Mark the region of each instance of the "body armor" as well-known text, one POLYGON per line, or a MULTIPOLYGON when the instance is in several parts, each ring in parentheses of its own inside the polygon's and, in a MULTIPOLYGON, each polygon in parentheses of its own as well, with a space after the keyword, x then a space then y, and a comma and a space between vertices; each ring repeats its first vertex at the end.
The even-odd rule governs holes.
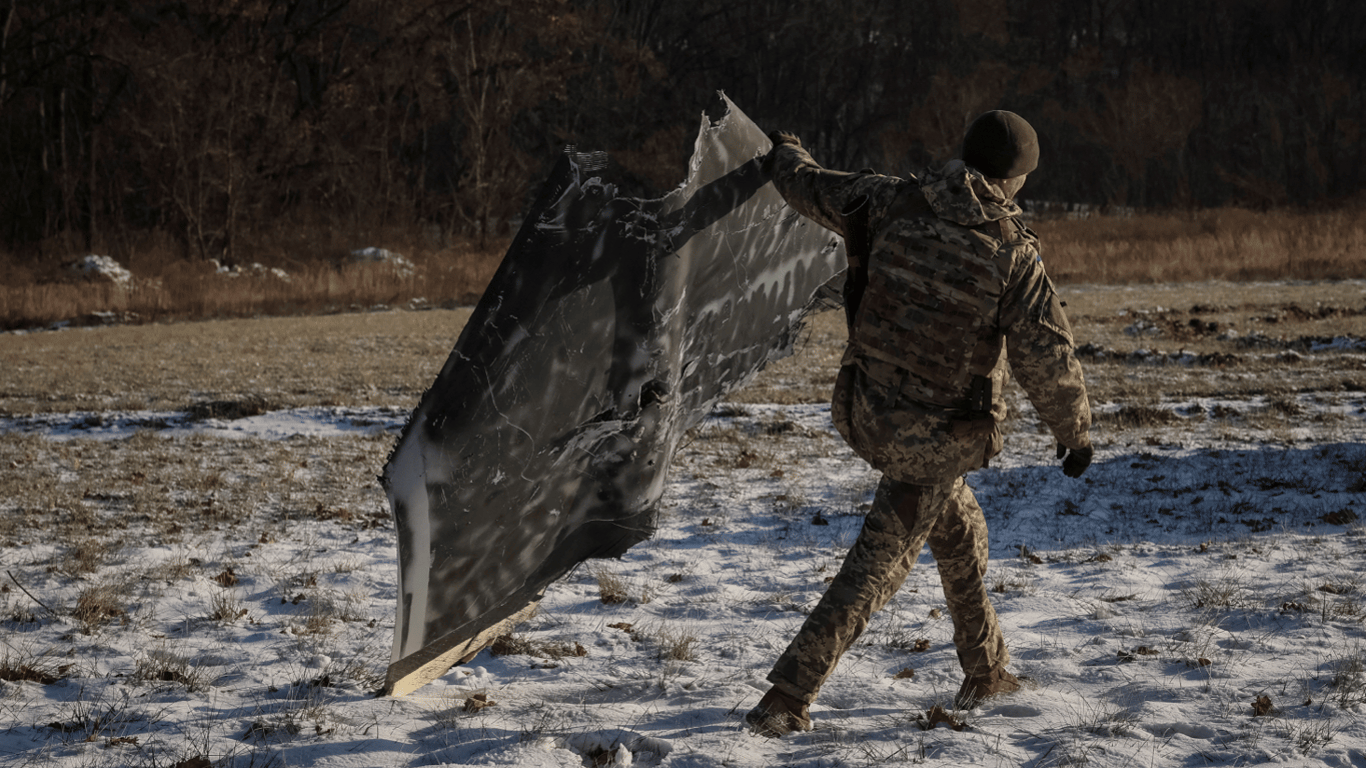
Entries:
POLYGON ((912 204, 915 215, 896 218, 875 237, 867 269, 867 284, 854 319, 847 361, 856 361, 869 377, 904 397, 953 410, 986 414, 1003 377, 1004 338, 996 320, 998 306, 1010 275, 1013 249, 1003 248, 1006 243, 1033 237, 1011 218, 967 228, 941 222, 915 191, 912 204))

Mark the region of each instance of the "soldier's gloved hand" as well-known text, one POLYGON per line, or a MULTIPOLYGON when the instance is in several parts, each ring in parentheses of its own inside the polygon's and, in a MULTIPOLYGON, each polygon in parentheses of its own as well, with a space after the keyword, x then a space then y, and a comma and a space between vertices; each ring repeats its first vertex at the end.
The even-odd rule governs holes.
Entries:
POLYGON ((1080 477, 1090 465, 1093 457, 1093 447, 1089 445, 1081 448, 1068 449, 1059 443, 1057 447, 1057 458, 1063 460, 1062 468, 1065 475, 1072 478, 1080 477))
POLYGON ((788 144, 797 147, 801 146, 799 138, 793 134, 783 131, 774 131, 767 134, 773 144, 769 152, 765 155, 761 162, 762 171, 766 177, 772 178, 774 174, 775 155, 779 147, 788 144))

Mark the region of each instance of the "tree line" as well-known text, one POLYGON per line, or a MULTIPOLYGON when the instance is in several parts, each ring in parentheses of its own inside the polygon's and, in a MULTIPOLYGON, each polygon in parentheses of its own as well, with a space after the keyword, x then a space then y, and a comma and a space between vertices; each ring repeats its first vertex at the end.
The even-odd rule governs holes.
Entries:
POLYGON ((1366 183, 1362 153, 1365 4, 1330 0, 839 0, 106 0, 0 0, 0 247, 27 260, 70 255, 73 250, 126 251, 150 233, 162 233, 184 257, 238 260, 278 232, 408 227, 479 240, 504 235, 565 144, 610 151, 638 194, 659 194, 682 180, 701 112, 721 89, 763 127, 793 130, 827 167, 906 174, 953 157, 967 121, 985 109, 1007 108, 1025 115, 1040 132, 1043 157, 1026 195, 1038 199, 1147 207, 1334 205, 1359 195, 1366 183))

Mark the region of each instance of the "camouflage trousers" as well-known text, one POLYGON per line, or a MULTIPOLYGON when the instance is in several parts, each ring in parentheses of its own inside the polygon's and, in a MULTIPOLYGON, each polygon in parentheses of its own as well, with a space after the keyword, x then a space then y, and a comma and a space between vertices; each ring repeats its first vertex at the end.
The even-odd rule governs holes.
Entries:
POLYGON ((1010 657, 984 582, 988 559, 987 527, 981 508, 963 478, 928 486, 903 483, 883 477, 861 532, 827 591, 767 677, 781 691, 811 703, 843 654, 865 630, 872 613, 882 608, 901 587, 927 541, 935 558, 954 627, 954 640, 960 664, 969 678, 1005 667, 1010 657))

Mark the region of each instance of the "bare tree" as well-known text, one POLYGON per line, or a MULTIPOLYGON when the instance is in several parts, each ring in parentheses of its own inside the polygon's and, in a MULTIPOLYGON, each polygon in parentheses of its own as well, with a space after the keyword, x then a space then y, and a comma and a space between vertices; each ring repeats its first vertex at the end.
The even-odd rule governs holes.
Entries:
POLYGON ((1177 153, 1176 163, 1184 165, 1184 147, 1201 120, 1203 98, 1200 84, 1189 78, 1157 72, 1140 65, 1122 82, 1103 85, 1099 89, 1105 105, 1101 111, 1081 110, 1072 113, 1071 119, 1086 135, 1107 148, 1117 163, 1127 171, 1131 186, 1120 192, 1115 202, 1143 205, 1148 201, 1147 186, 1148 164, 1170 153, 1177 153))
POLYGON ((533 161, 525 156, 513 139, 514 121, 525 113, 567 98, 566 81, 585 66, 576 53, 586 47, 594 30, 569 4, 560 0, 488 0, 474 5, 452 26, 445 56, 461 131, 459 144, 464 163, 457 185, 451 213, 475 233, 481 246, 523 206, 523 195, 533 161))

